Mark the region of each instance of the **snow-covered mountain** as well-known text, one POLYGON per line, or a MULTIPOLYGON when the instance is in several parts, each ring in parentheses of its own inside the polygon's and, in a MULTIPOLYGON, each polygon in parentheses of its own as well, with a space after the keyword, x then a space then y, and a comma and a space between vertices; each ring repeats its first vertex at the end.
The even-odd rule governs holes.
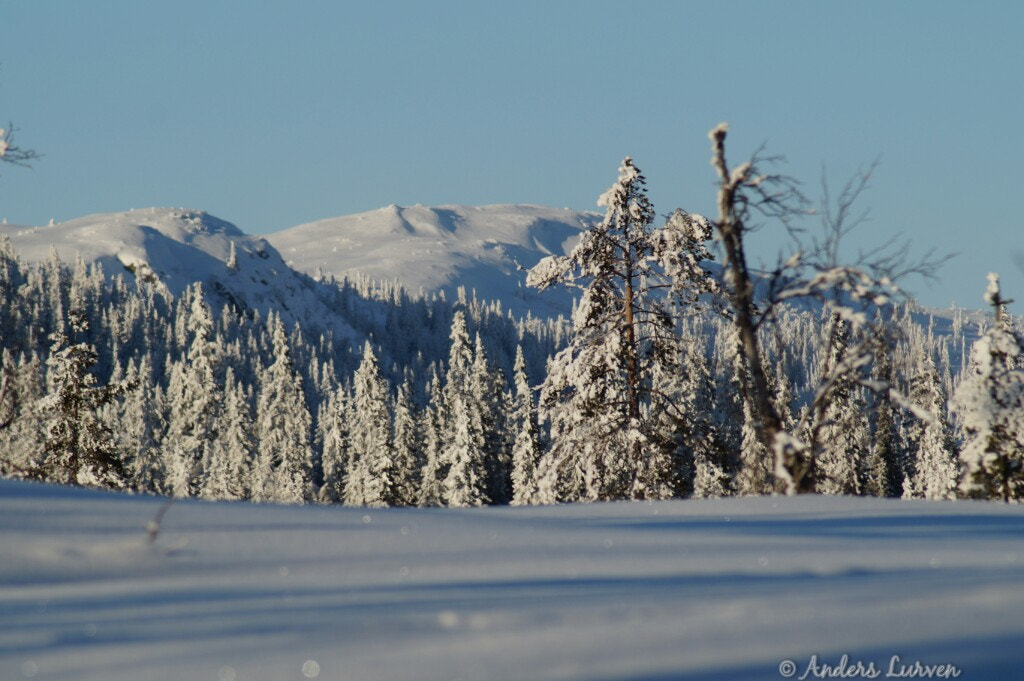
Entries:
POLYGON ((97 214, 42 227, 0 226, 24 261, 43 262, 54 247, 64 263, 73 264, 77 257, 101 264, 107 274, 119 273, 143 278, 178 296, 192 282, 202 282, 212 303, 229 301, 245 309, 278 310, 286 321, 335 327, 335 333, 346 333, 345 325, 337 326, 313 293, 313 276, 332 275, 337 279, 363 277, 375 282, 396 282, 411 292, 443 292, 452 300, 461 286, 484 301, 499 301, 518 316, 546 317, 570 312, 572 296, 568 291, 538 291, 525 287, 525 271, 546 255, 567 253, 586 229, 601 217, 596 214, 528 205, 401 207, 392 205, 378 210, 317 221, 263 236, 248 235, 231 223, 199 210, 156 208, 97 214), (238 267, 228 267, 233 245, 238 267))
POLYGON ((43 262, 55 248, 62 262, 73 265, 79 255, 85 262, 98 262, 108 275, 119 274, 140 278, 177 296, 193 282, 202 283, 210 301, 215 304, 229 302, 243 309, 258 310, 264 317, 271 310, 277 311, 286 322, 298 321, 308 325, 311 320, 340 334, 350 334, 350 329, 335 315, 329 314, 315 294, 312 280, 289 267, 275 249, 263 238, 246 234, 233 224, 201 211, 164 208, 150 208, 123 212, 96 214, 43 227, 1 226, 0 230, 8 235, 16 252, 27 262, 43 262), (230 263, 233 249, 235 263, 230 263))
POLYGON ((525 268, 530 268, 546 255, 567 253, 585 230, 601 218, 598 214, 529 205, 406 207, 393 205, 373 211, 316 221, 264 236, 294 268, 311 275, 328 274, 339 278, 361 274, 375 281, 397 281, 410 291, 445 291, 450 297, 461 285, 484 300, 499 300, 519 316, 529 311, 535 316, 567 312, 571 305, 567 292, 547 291, 541 293, 525 287, 525 268))

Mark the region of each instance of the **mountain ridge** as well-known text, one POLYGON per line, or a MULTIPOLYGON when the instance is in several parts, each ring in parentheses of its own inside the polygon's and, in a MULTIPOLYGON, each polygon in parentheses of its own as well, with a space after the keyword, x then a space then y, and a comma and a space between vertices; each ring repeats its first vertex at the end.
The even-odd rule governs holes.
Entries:
POLYGON ((108 275, 122 273, 140 277, 176 296, 195 281, 203 284, 212 303, 229 303, 267 313, 274 307, 287 320, 316 325, 331 315, 318 307, 307 289, 318 279, 362 278, 377 283, 397 283, 411 293, 441 293, 453 300, 462 291, 487 301, 498 301, 517 316, 551 317, 568 314, 573 304, 571 291, 536 291, 525 286, 525 271, 546 255, 567 253, 583 231, 600 218, 597 214, 531 205, 501 204, 490 206, 398 206, 393 204, 376 210, 319 220, 262 236, 249 234, 230 222, 200 210, 181 208, 150 208, 93 214, 45 226, 0 225, 17 253, 27 262, 44 262, 54 249, 64 262, 72 265, 77 258, 100 264, 108 275), (228 265, 234 250, 236 269, 228 265))

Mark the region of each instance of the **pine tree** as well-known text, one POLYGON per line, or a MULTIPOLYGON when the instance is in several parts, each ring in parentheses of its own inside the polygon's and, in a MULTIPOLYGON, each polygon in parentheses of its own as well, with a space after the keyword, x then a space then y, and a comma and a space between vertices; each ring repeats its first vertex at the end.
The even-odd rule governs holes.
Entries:
POLYGON ((1024 499, 1024 371, 1012 367, 1024 348, 1018 336, 1003 323, 1003 308, 1008 301, 1002 298, 997 274, 990 274, 985 299, 994 308, 996 321, 972 347, 970 372, 953 397, 963 425, 964 443, 959 456, 965 472, 959 488, 966 495, 973 498, 1016 500, 1024 499))
POLYGON ((541 461, 539 496, 544 500, 590 500, 636 498, 662 498, 671 494, 672 470, 651 413, 651 387, 655 366, 675 358, 677 341, 673 320, 663 296, 657 295, 658 282, 667 280, 658 261, 664 241, 652 228, 655 213, 646 193, 646 180, 628 157, 620 168, 618 180, 597 202, 608 209, 602 222, 586 232, 569 256, 544 258, 528 275, 528 283, 542 289, 559 283, 582 289, 582 297, 573 314, 573 333, 568 346, 553 358, 541 391, 540 413, 551 425, 551 447, 541 461))

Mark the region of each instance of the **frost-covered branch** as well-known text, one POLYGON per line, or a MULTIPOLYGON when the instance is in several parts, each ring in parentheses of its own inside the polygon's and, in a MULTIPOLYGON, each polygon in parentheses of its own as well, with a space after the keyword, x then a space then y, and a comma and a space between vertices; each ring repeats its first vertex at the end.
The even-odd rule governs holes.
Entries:
POLYGON ((14 137, 15 129, 12 123, 5 129, 0 127, 0 161, 24 167, 29 167, 32 161, 37 159, 41 156, 32 149, 23 149, 16 145, 14 141, 14 137))

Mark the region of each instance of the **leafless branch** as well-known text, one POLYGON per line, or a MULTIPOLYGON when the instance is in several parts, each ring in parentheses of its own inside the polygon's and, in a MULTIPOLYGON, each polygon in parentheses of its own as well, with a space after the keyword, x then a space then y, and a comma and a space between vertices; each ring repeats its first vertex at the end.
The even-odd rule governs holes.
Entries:
POLYGON ((14 142, 15 129, 12 123, 5 129, 0 129, 0 161, 23 167, 30 167, 32 161, 41 157, 36 151, 29 149, 23 149, 17 146, 14 142))

